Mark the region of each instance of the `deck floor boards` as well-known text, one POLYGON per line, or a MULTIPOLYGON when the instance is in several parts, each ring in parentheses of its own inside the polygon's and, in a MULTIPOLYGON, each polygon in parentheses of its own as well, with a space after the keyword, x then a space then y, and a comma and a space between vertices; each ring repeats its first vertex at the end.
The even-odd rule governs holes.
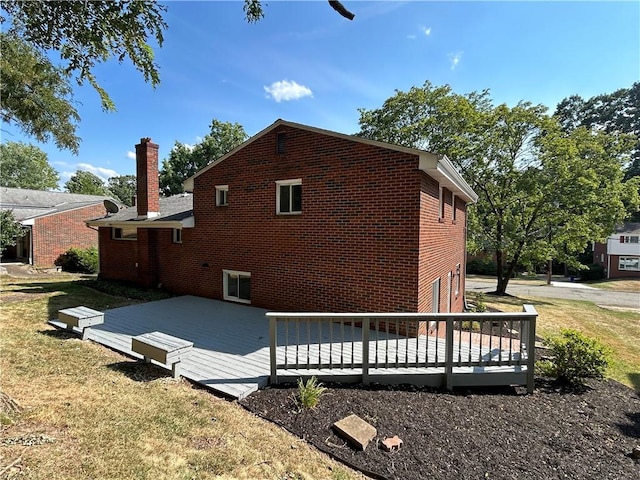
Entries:
MULTIPOLYGON (((267 385, 270 372, 269 337, 269 321, 265 315, 268 310, 193 296, 182 296, 163 300, 113 309, 105 312, 104 323, 90 328, 88 334, 89 339, 137 359, 143 358, 131 350, 131 338, 137 335, 157 331, 193 342, 194 346, 189 356, 181 362, 180 371, 181 375, 221 394, 235 398, 242 398, 267 385)), ((394 338, 389 344, 390 366, 395 365, 396 345, 402 368, 405 352, 409 353, 409 360, 415 360, 415 347, 429 342, 429 356, 435 352, 435 344, 444 340, 433 337, 419 339, 399 337, 396 343, 395 336, 380 332, 380 338, 394 338)), ((355 363, 362 361, 362 345, 357 340, 361 330, 355 327, 353 347, 349 342, 343 352, 345 369, 333 368, 334 373, 359 375, 362 371, 349 368, 352 358, 355 363)), ((296 353, 291 346, 296 339, 294 329, 278 329, 278 345, 289 343, 287 357, 292 364, 296 353)), ((332 334, 326 326, 319 334, 324 342, 334 341, 331 348, 334 359, 338 359, 340 330, 336 324, 332 334)), ((284 375, 313 375, 316 370, 291 370, 284 375)), ((398 373, 397 369, 387 369, 383 362, 373 373, 398 373)), ((330 349, 329 343, 322 343, 323 362, 327 362, 330 349)), ((432 373, 435 368, 405 369, 413 373, 432 373)), ((278 363, 284 362, 285 346, 278 346, 278 363)), ((372 341, 370 349, 370 359, 375 360, 375 345, 372 341)), ((439 360, 444 361, 444 343, 438 350, 439 360)), ((463 345, 462 353, 463 359, 470 353, 463 345)), ((317 338, 318 332, 311 331, 312 342, 317 338)), ((49 323, 59 327, 64 325, 54 320, 49 323)), ((478 350, 472 349, 471 355, 478 355, 478 350)), ((306 331, 301 339, 307 341, 306 331)), ((317 344, 314 351, 317 359, 317 344)))

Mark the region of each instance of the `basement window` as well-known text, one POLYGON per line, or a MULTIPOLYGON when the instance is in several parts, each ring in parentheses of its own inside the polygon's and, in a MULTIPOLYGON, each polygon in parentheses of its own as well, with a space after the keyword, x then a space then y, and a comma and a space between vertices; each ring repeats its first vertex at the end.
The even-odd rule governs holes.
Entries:
POLYGON ((228 204, 228 189, 229 189, 228 185, 219 185, 215 187, 216 195, 216 206, 227 206, 228 204))
POLYGON ((295 179, 293 180, 276 181, 276 213, 282 215, 292 215, 302 213, 302 179, 295 179))
POLYGON ((124 227, 112 227, 112 239, 119 240, 137 240, 137 227, 129 226, 124 227))
POLYGON ((223 299, 243 303, 250 304, 250 290, 251 274, 247 272, 243 272, 227 270, 223 270, 223 299))

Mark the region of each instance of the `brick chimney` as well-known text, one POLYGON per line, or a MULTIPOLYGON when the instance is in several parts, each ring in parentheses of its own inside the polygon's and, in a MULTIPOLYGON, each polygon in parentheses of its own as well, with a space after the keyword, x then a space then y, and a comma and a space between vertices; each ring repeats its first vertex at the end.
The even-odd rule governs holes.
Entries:
POLYGON ((151 138, 142 138, 140 144, 136 145, 136 153, 137 195, 136 203, 138 218, 152 218, 159 215, 159 200, 158 155, 158 145, 151 142, 151 138))

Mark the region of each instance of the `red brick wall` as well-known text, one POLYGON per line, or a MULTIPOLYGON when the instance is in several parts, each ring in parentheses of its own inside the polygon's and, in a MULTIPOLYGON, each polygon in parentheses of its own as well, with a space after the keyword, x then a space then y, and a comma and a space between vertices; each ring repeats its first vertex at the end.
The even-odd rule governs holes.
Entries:
POLYGON ((606 270, 607 266, 607 248, 605 243, 596 242, 594 246, 593 255, 593 263, 603 266, 606 270))
POLYGON ((137 267, 138 255, 138 246, 136 241, 128 240, 116 240, 112 239, 112 229, 109 227, 99 227, 99 241, 100 277, 106 280, 111 280, 133 282, 138 282, 138 271, 137 267))
POLYGON ((35 219, 33 227, 33 265, 52 266, 59 255, 72 247, 85 248, 98 245, 98 234, 95 229, 87 227, 85 221, 105 215, 105 207, 101 204, 97 204, 35 219))

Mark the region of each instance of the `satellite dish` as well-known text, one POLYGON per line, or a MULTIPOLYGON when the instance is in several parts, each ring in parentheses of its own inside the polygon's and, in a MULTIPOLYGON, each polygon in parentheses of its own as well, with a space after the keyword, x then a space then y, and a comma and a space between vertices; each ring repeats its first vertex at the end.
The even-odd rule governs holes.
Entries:
POLYGON ((108 213, 113 214, 117 213, 119 212, 119 208, 117 204, 111 200, 107 199, 105 199, 103 203, 108 213))

